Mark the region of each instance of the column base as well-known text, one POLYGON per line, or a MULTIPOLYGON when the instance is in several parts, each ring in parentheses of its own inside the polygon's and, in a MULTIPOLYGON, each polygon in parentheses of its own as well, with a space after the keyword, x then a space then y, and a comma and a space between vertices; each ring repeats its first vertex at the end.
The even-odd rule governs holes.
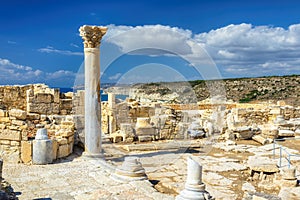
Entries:
POLYGON ((175 200, 214 200, 214 199, 208 192, 204 190, 205 191, 193 191, 185 189, 184 190, 180 192, 180 194, 176 196, 175 200))
POLYGON ((89 158, 96 158, 94 159, 100 158, 104 158, 104 157, 103 153, 95 153, 83 152, 82 155, 82 157, 89 158))

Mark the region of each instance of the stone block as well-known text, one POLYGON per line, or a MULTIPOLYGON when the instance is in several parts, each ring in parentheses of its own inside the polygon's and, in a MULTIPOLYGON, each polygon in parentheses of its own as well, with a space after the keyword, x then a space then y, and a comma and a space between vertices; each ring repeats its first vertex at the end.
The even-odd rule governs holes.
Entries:
POLYGON ((153 137, 151 136, 146 135, 142 136, 138 136, 139 143, 140 142, 148 142, 153 140, 153 137))
POLYGON ((58 150, 57 158, 61 158, 65 157, 69 155, 69 150, 70 152, 69 145, 67 144, 63 144, 65 145, 59 145, 58 150))
POLYGON ((75 132, 69 131, 63 131, 60 135, 64 137, 69 137, 75 134, 73 133, 75 132))
POLYGON ((295 132, 290 130, 279 130, 278 135, 278 136, 283 137, 291 137, 295 136, 295 132))
POLYGON ((38 103, 50 103, 54 102, 54 98, 52 94, 43 93, 39 93, 35 95, 35 102, 38 103))
POLYGON ((3 145, 10 145, 10 142, 12 141, 8 140, 0 140, 0 144, 3 145))
POLYGON ((20 142, 18 141, 11 141, 10 144, 12 146, 20 146, 20 142))
POLYGON ((19 130, 19 126, 11 125, 13 126, 8 126, 6 127, 10 130, 19 130))
POLYGON ((12 124, 17 126, 21 126, 25 124, 25 121, 19 120, 12 120, 11 124, 12 122, 12 124))
POLYGON ((21 139, 21 131, 12 130, 6 129, 2 129, 4 130, 0 130, 0 140, 11 140, 20 141, 21 139))
POLYGON ((28 128, 28 126, 29 125, 25 124, 19 127, 22 131, 23 130, 28 128))
POLYGON ((21 141, 21 158, 22 162, 27 163, 31 162, 32 158, 32 141, 21 141))
POLYGON ((72 142, 69 144, 68 145, 69 150, 68 155, 69 155, 73 153, 73 149, 74 143, 72 142))
POLYGON ((39 120, 40 119, 40 115, 36 113, 27 113, 27 119, 32 120, 39 120))
POLYGON ((1 122, 4 123, 9 123, 11 121, 9 117, 0 117, 0 124, 1 122))
POLYGON ((8 117, 7 111, 5 110, 0 109, 0 117, 8 117))
POLYGON ((1 156, 4 161, 6 162, 15 163, 19 163, 20 161, 20 147, 7 145, 0 145, 1 156))
POLYGON ((74 142, 74 136, 71 136, 66 139, 68 139, 68 143, 70 143, 74 142))
POLYGON ((57 140, 59 145, 63 145, 68 143, 68 139, 66 138, 58 138, 57 140))
POLYGON ((4 124, 0 124, 0 129, 5 129, 6 127, 6 125, 4 124))
POLYGON ((62 110, 60 110, 60 114, 63 115, 67 115, 68 113, 68 111, 64 109, 62 110))
POLYGON ((62 125, 64 124, 60 125, 61 129, 72 130, 73 132, 74 128, 74 125, 62 125))
POLYGON ((156 133, 155 128, 151 127, 139 127, 141 128, 137 128, 136 131, 136 135, 138 136, 143 135, 147 135, 154 136, 156 133))
POLYGON ((52 148, 53 151, 53 160, 57 159, 58 149, 58 144, 57 140, 52 140, 53 147, 52 145, 53 149, 52 148))
POLYGON ((12 109, 10 110, 9 111, 9 116, 12 117, 16 117, 16 119, 18 119, 25 120, 27 116, 27 115, 26 111, 25 111, 18 109, 12 109))

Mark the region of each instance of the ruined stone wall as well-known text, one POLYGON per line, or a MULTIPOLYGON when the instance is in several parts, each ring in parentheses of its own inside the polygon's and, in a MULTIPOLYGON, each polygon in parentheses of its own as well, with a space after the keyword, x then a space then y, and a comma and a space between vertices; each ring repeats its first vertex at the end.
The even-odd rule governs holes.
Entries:
POLYGON ((292 118, 300 118, 300 108, 290 107, 291 106, 287 106, 285 107, 281 107, 280 109, 281 115, 283 115, 285 120, 288 120, 292 118))
POLYGON ((54 149, 53 148, 54 159, 64 157, 72 153, 74 140, 74 120, 67 115, 71 113, 73 105, 72 105, 72 97, 60 93, 59 89, 52 89, 43 84, 34 84, 36 85, 16 86, 0 86, 0 154, 3 159, 10 162, 23 162, 27 163, 31 161, 32 151, 32 141, 34 138, 38 127, 43 126, 47 128, 49 137, 53 139, 54 149))
POLYGON ((50 115, 53 114, 70 114, 72 110, 72 98, 64 96, 60 93, 59 89, 50 89, 47 85, 41 84, 32 84, 34 85, 16 86, 0 86, 0 108, 5 110, 14 109, 20 109, 29 113, 34 113, 50 115))
POLYGON ((14 108, 19 109, 26 110, 27 106, 26 95, 26 91, 30 89, 32 89, 35 87, 32 85, 28 85, 24 86, 0 86, 0 108, 3 109, 9 109, 7 110, 14 108))
POLYGON ((257 125, 261 125, 269 122, 269 114, 270 110, 269 109, 265 110, 255 110, 252 108, 247 108, 249 109, 243 108, 238 108, 240 109, 235 109, 234 108, 233 113, 235 116, 237 121, 235 122, 238 123, 244 126, 251 126, 255 124, 257 125))
POLYGON ((237 104, 237 108, 233 109, 232 108, 233 113, 235 116, 236 122, 244 125, 245 126, 250 126, 254 124, 259 125, 265 124, 268 123, 273 123, 276 118, 278 115, 282 115, 286 121, 287 120, 294 118, 300 118, 300 108, 297 108, 289 106, 281 106, 271 105, 267 106, 266 104, 247 104, 243 105, 241 104, 237 104))
POLYGON ((70 116, 49 115, 49 116, 32 113, 28 113, 25 111, 18 109, 12 109, 7 111, 0 109, 0 147, 1 157, 5 160, 11 162, 23 162, 27 163, 31 161, 32 153, 32 140, 34 139, 38 126, 44 126, 48 131, 48 136, 53 140, 54 146, 54 159, 63 157, 67 156, 72 153, 73 149, 74 137, 74 123, 72 117, 70 116))

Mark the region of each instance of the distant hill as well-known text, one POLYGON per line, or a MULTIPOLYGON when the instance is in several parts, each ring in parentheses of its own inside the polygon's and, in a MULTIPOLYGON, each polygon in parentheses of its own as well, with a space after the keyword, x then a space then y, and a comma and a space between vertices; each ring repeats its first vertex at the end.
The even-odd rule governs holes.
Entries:
POLYGON ((219 80, 210 80, 208 81, 200 80, 185 82, 177 82, 169 83, 171 82, 141 84, 137 84, 131 87, 128 92, 132 98, 152 99, 156 99, 158 98, 165 101, 170 101, 184 103, 199 101, 209 98, 210 96, 221 95, 226 96, 226 99, 242 103, 258 101, 279 100, 284 100, 291 105, 300 106, 300 75, 292 75, 290 76, 278 76, 254 78, 243 78, 219 80))

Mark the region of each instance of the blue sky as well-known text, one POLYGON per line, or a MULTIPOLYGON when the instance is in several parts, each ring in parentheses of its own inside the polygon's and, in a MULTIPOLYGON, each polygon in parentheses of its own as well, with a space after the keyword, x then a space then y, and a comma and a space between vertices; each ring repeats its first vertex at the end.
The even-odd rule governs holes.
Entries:
POLYGON ((80 26, 86 24, 108 26, 108 31, 101 44, 101 62, 102 82, 119 82, 129 83, 147 81, 180 81, 184 80, 237 77, 250 77, 272 75, 300 74, 300 1, 257 1, 185 0, 160 1, 156 0, 148 1, 119 0, 101 1, 71 1, 39 0, 17 1, 1 1, 0 14, 0 84, 23 84, 43 82, 54 87, 71 87, 80 75, 84 58, 82 41, 78 31, 80 26))

